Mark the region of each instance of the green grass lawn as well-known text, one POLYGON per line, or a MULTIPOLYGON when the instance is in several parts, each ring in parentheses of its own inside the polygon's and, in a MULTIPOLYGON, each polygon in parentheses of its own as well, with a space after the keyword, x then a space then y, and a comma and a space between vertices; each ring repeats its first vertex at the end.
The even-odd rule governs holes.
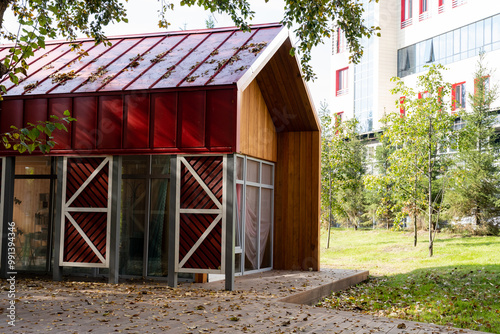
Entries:
POLYGON ((384 316, 465 328, 500 334, 500 237, 464 237, 438 234, 434 247, 434 256, 429 258, 427 234, 420 235, 417 247, 413 247, 413 235, 409 232, 395 232, 383 230, 344 230, 332 229, 330 248, 326 249, 326 233, 322 233, 321 266, 326 267, 370 270, 370 280, 348 290, 336 293, 323 301, 322 306, 368 313, 384 316))

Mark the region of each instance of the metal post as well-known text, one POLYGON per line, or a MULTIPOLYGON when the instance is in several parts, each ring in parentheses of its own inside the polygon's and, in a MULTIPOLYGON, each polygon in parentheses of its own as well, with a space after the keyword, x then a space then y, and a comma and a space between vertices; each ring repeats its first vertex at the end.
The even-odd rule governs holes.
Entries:
POLYGON ((110 249, 109 260, 109 284, 117 284, 119 280, 119 256, 120 234, 121 200, 121 174, 122 156, 114 156, 112 160, 112 174, 111 205, 110 238, 110 244, 109 251, 110 249))
POLYGON ((180 171, 181 170, 177 170, 177 163, 178 157, 175 155, 170 157, 170 185, 169 190, 170 194, 169 209, 169 218, 168 227, 169 231, 168 238, 168 287, 177 287, 178 275, 175 269, 176 259, 176 255, 175 253, 178 240, 176 240, 176 222, 177 210, 176 206, 177 200, 177 194, 176 190, 177 184, 177 176, 180 171))
MULTIPOLYGON (((3 278, 8 278, 8 272, 13 272, 8 266, 8 234, 9 222, 12 222, 13 216, 14 183, 15 165, 15 157, 7 157, 5 160, 5 164, 3 170, 2 180, 3 204, 3 215, 1 236, 2 240, 1 245, 1 269, 0 276, 3 278)), ((20 235, 16 235, 17 239, 20 235)))
POLYGON ((59 264, 61 253, 61 245, 63 241, 63 238, 61 234, 62 216, 62 206, 63 200, 62 196, 63 190, 64 164, 64 157, 58 157, 57 162, 56 195, 56 207, 54 221, 54 234, 53 243, 54 247, 53 264, 52 272, 54 281, 58 281, 62 280, 62 274, 63 268, 59 264))
POLYGON ((235 233, 236 211, 234 208, 235 203, 234 199, 235 185, 235 156, 233 155, 227 155, 226 177, 226 198, 222 200, 226 201, 226 210, 225 214, 226 224, 225 260, 225 289, 229 291, 234 291, 235 263, 235 233))

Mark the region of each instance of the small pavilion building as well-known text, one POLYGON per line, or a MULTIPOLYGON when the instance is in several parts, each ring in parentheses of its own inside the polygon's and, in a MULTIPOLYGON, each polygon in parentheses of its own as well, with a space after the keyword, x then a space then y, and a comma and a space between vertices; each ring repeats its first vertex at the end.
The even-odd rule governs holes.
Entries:
MULTIPOLYGON (((10 272, 9 255, 15 254, 15 272, 51 273, 56 280, 67 274, 107 275, 110 282, 118 282, 119 277, 165 277, 173 287, 179 278, 200 279, 211 273, 226 275, 226 289, 234 289, 234 276, 272 269, 319 270, 320 136, 319 122, 295 57, 290 55, 291 43, 288 31, 278 24, 252 26, 250 33, 228 28, 111 37, 109 47, 86 39, 69 42, 50 42, 30 58, 28 74, 17 86, 4 79, 7 90, 1 102, 0 132, 9 132, 11 125, 19 127, 69 111, 77 120, 69 125, 68 132, 56 131, 53 136, 57 144, 48 154, 19 154, 1 147, 1 171, 0 216, 2 227, 0 271, 4 277, 10 272), (17 230, 14 249, 9 247, 9 227, 14 223, 17 230)), ((11 46, 0 46, 0 59, 4 58, 11 46)))

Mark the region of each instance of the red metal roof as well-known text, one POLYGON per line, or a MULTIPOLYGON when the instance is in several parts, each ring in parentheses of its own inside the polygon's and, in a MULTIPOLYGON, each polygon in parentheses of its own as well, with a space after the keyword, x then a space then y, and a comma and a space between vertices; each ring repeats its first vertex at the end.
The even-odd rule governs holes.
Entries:
MULTIPOLYGON (((95 45, 92 40, 84 39, 71 42, 63 41, 48 42, 45 49, 37 49, 34 56, 28 59, 30 67, 26 77, 15 87, 6 77, 1 83, 7 87, 7 96, 23 96, 53 94, 70 94, 115 91, 126 91, 163 88, 198 86, 225 85, 235 83, 255 61, 261 53, 283 28, 281 24, 253 25, 251 32, 243 32, 234 27, 228 28, 110 37, 111 46, 95 45), (80 51, 71 51, 71 46, 74 42, 81 45, 80 51)), ((0 58, 4 58, 11 46, 0 46, 0 58)))

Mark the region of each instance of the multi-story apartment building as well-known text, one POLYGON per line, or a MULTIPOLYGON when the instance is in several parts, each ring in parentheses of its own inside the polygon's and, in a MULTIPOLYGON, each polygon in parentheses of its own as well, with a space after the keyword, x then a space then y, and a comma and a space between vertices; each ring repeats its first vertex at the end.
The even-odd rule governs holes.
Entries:
MULTIPOLYGON (((337 30, 333 39, 332 62, 334 91, 330 103, 332 111, 344 119, 355 118, 359 121, 359 133, 368 135, 378 132, 381 126, 380 120, 385 113, 396 111, 399 97, 391 94, 389 90, 395 85, 389 79, 398 75, 409 86, 415 85, 418 76, 425 71, 424 65, 440 63, 449 69, 444 72, 444 79, 453 85, 453 94, 456 101, 465 109, 469 109, 467 94, 474 91, 474 73, 480 52, 484 52, 487 65, 493 71, 489 81, 490 85, 500 82, 500 51, 500 0, 381 0, 377 3, 362 0, 365 5, 365 19, 367 25, 379 25, 381 36, 363 40, 364 52, 362 59, 358 64, 349 63, 349 55, 342 32, 337 30)), ((500 98, 490 107, 500 110, 500 98)))

